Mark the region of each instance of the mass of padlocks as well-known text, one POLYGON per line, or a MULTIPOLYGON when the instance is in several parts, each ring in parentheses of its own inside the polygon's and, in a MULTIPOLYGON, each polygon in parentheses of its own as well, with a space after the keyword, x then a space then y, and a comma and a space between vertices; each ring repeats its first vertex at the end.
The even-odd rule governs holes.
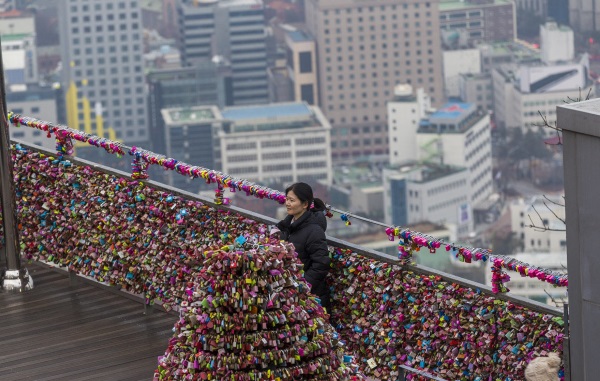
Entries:
MULTIPOLYGON (((175 325, 175 333, 158 365, 156 378, 172 379, 171 375, 195 372, 203 379, 269 379, 275 365, 250 370, 230 359, 236 350, 249 350, 237 340, 267 340, 267 346, 279 345, 275 337, 309 356, 299 368, 288 351, 272 361, 287 369, 272 378, 284 380, 289 373, 303 379, 334 376, 339 356, 330 356, 338 341, 322 322, 320 308, 305 294, 296 265, 282 266, 273 242, 258 246, 252 260, 231 262, 233 253, 247 259, 247 241, 263 239, 268 233, 265 225, 225 209, 215 209, 195 200, 187 200, 129 178, 122 178, 15 146, 12 151, 14 164, 21 251, 24 258, 54 263, 95 279, 144 296, 149 302, 160 301, 165 308, 180 307, 180 318, 175 325), (244 284, 226 299, 211 293, 232 287, 231 274, 259 268, 257 257, 269 274, 266 279, 258 274, 241 278, 244 284), (271 275, 271 289, 280 287, 282 279, 286 287, 266 306, 263 284, 271 275), (241 308, 243 316, 261 315, 263 320, 257 320, 258 334, 253 321, 240 322, 236 308, 241 308), (228 332, 214 326, 217 321, 226 325, 236 321, 243 331, 228 332), (288 307, 297 300, 304 311, 315 316, 311 322, 301 310, 295 316, 288 307), (303 344, 312 334, 321 348, 303 344), (226 372, 230 378, 208 376, 214 371, 226 372), (243 255, 236 253, 234 247, 246 247, 243 255), (225 360, 213 362, 215 353, 225 360), (291 288, 288 281, 297 282, 291 288)), ((331 247, 332 269, 329 279, 333 297, 332 320, 345 346, 342 350, 356 360, 360 372, 373 379, 396 380, 402 365, 424 370, 447 380, 523 380, 523 369, 531 359, 552 352, 562 352, 563 322, 559 316, 542 314, 496 298, 492 295, 445 281, 437 275, 424 276, 407 271, 405 266, 379 262, 341 248, 331 247)), ((248 360, 260 364, 261 358, 248 354, 248 360)))
POLYGON ((350 366, 352 357, 343 354, 339 335, 326 320, 326 315, 314 296, 309 296, 309 287, 302 277, 301 267, 292 244, 272 243, 267 238, 253 242, 238 244, 215 250, 206 250, 203 254, 203 264, 195 280, 186 284, 186 299, 181 302, 180 317, 175 326, 175 333, 164 356, 160 358, 155 380, 186 379, 246 381, 271 380, 363 380, 350 366))

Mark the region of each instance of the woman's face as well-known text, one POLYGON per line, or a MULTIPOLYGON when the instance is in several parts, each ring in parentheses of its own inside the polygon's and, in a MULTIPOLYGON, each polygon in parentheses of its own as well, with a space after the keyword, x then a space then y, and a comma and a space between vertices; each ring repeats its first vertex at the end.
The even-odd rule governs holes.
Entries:
POLYGON ((297 218, 303 214, 307 209, 308 205, 307 201, 302 202, 295 194, 293 191, 289 191, 286 195, 286 202, 285 202, 287 213, 297 218))

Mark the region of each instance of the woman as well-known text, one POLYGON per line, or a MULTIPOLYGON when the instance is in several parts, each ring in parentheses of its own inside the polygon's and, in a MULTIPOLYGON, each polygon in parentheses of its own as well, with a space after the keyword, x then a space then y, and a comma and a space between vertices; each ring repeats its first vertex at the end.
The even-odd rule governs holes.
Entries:
POLYGON ((309 184, 299 182, 290 186, 285 190, 286 196, 286 208, 288 216, 276 225, 281 233, 280 238, 293 244, 298 255, 304 266, 304 276, 307 282, 312 286, 311 292, 319 297, 324 308, 331 314, 329 289, 325 280, 330 268, 330 260, 325 235, 327 223, 324 213, 325 205, 322 200, 313 197, 313 191, 309 184))

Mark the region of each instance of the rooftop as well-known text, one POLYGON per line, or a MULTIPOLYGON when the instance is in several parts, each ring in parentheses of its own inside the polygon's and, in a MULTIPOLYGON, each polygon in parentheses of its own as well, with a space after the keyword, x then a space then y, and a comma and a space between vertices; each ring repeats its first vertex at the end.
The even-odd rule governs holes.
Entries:
POLYGON ((464 133, 472 127, 483 118, 487 115, 484 111, 478 109, 475 104, 456 102, 449 102, 428 117, 421 120, 419 126, 418 133, 454 134, 459 133, 464 133))
POLYGON ((508 0, 492 0, 485 4, 479 4, 473 3, 468 0, 441 0, 439 6, 440 12, 444 12, 458 10, 473 8, 477 8, 495 6, 508 5, 512 2, 508 0))
POLYGON ((292 41, 297 42, 301 42, 312 41, 312 38, 302 30, 294 30, 296 31, 292 31, 288 32, 288 36, 290 37, 292 41))
POLYGON ((274 103, 273 104, 252 106, 227 107, 222 110, 222 114, 225 119, 236 121, 263 119, 277 120, 282 118, 295 117, 301 117, 308 118, 312 117, 313 113, 307 103, 274 103))
POLYGON ((192 123, 198 123, 216 119, 220 119, 217 114, 215 106, 194 106, 196 107, 182 108, 173 108, 161 110, 166 125, 192 123))
POLYGON ((387 171, 395 171, 400 175, 404 174, 407 180, 414 183, 425 183, 433 181, 455 174, 466 171, 466 168, 462 167, 447 165, 442 165, 434 163, 421 163, 414 161, 410 161, 387 167, 387 171))

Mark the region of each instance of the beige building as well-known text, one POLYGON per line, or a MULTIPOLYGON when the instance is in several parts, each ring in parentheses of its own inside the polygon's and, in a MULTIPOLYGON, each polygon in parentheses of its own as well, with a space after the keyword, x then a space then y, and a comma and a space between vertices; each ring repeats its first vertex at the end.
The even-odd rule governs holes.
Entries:
POLYGON ((317 42, 317 51, 320 103, 321 109, 332 125, 332 157, 334 161, 342 161, 351 157, 386 154, 388 150, 386 111, 386 102, 393 97, 394 85, 407 82, 417 88, 422 87, 431 97, 432 103, 439 106, 444 102, 439 17, 439 0, 407 0, 400 3, 393 0, 307 0, 305 4, 307 29, 317 42))
POLYGON ((316 50, 315 41, 309 36, 301 30, 294 30, 287 33, 285 38, 287 53, 287 65, 288 75, 292 84, 293 100, 297 102, 304 101, 311 105, 319 104, 317 81, 316 58, 316 50))

